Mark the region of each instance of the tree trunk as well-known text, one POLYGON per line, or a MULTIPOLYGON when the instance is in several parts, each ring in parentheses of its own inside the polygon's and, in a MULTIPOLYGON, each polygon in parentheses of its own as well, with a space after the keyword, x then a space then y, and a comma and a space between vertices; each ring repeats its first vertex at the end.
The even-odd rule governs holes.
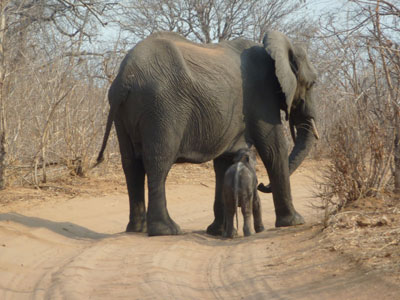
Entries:
POLYGON ((400 195, 400 115, 400 111, 398 103, 398 93, 393 92, 395 91, 387 61, 389 61, 389 66, 391 65, 390 62, 396 67, 396 63, 393 59, 393 54, 391 50, 392 45, 390 45, 391 41, 384 37, 381 30, 381 23, 380 18, 382 13, 380 5, 381 5, 380 1, 377 1, 375 12, 375 18, 374 23, 378 41, 379 45, 379 50, 381 58, 382 66, 385 74, 386 80, 388 86, 389 96, 390 101, 393 107, 395 132, 394 133, 394 175, 393 173, 394 181, 394 192, 398 198, 400 195))
POLYGON ((7 140, 6 131, 5 100, 4 85, 5 73, 4 50, 4 42, 6 27, 5 3, 0 3, 0 189, 4 189, 6 185, 6 177, 7 155, 7 140))
POLYGON ((6 160, 7 152, 5 131, 3 130, 1 130, 0 135, 0 190, 5 188, 6 186, 6 160))
POLYGON ((394 192, 399 199, 400 199, 400 110, 396 108, 395 124, 396 128, 395 135, 394 156, 394 192))

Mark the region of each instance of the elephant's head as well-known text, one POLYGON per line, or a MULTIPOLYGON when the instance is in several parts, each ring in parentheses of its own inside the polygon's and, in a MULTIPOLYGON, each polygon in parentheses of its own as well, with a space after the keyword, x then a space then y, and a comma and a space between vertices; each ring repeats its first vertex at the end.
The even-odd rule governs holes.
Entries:
POLYGON ((309 152, 315 139, 319 138, 315 123, 316 117, 315 106, 313 96, 313 86, 317 78, 317 74, 307 57, 306 51, 299 45, 293 45, 285 35, 276 31, 271 31, 266 34, 263 41, 264 46, 266 50, 275 62, 275 72, 284 95, 285 101, 282 106, 285 109, 287 118, 289 121, 290 129, 295 145, 289 157, 289 171, 291 175, 301 163, 309 152))

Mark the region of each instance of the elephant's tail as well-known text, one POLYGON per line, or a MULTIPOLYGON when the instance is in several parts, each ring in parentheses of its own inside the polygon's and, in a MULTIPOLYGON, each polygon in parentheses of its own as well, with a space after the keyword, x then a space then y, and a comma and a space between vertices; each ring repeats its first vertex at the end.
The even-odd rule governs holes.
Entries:
POLYGON ((117 111, 122 102, 126 99, 129 93, 130 92, 124 89, 121 89, 117 86, 115 84, 116 80, 114 82, 111 86, 109 92, 109 98, 111 98, 110 95, 114 94, 118 95, 116 99, 114 99, 114 96, 110 101, 110 110, 108 116, 102 145, 95 163, 92 168, 94 168, 104 161, 104 152, 107 145, 108 140, 111 130, 114 119, 117 111), (115 93, 115 91, 118 91, 119 89, 120 93, 115 93))
POLYGON ((239 229, 238 213, 239 201, 239 188, 240 174, 243 168, 243 164, 240 162, 238 162, 236 168, 236 170, 234 180, 234 197, 235 205, 236 223, 236 227, 238 231, 239 229))
POLYGON ((103 142, 94 166, 92 168, 96 167, 101 163, 104 161, 104 152, 107 144, 111 129, 114 118, 113 108, 111 105, 110 110, 110 112, 109 112, 107 121, 105 133, 103 138, 103 142))

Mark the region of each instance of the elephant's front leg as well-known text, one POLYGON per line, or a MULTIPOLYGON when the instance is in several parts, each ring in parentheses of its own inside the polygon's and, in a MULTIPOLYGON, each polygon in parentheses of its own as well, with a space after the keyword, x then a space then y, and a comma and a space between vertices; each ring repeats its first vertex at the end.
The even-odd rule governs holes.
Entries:
MULTIPOLYGON (((289 178, 288 155, 287 147, 282 126, 281 124, 275 126, 269 133, 268 137, 262 140, 257 140, 255 144, 258 152, 267 170, 271 184, 276 216, 275 227, 293 226, 295 225, 304 224, 304 219, 295 209, 293 205, 289 178)), ((264 131, 261 125, 259 129, 260 136, 262 132, 268 132, 264 127, 264 131)))
POLYGON ((215 197, 214 205, 213 209, 215 218, 212 224, 208 226, 207 231, 208 234, 217 236, 218 235, 222 235, 223 230, 224 214, 224 207, 222 195, 223 189, 224 176, 226 171, 232 163, 232 159, 224 158, 220 157, 214 160, 214 169, 216 178, 215 197))

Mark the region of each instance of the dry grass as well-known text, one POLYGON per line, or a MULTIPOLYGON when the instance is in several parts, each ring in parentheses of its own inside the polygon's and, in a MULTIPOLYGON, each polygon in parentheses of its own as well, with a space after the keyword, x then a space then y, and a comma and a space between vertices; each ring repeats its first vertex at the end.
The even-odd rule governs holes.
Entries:
POLYGON ((326 226, 323 232, 323 237, 320 242, 326 246, 330 251, 334 251, 346 256, 371 272, 385 272, 392 275, 393 280, 398 283, 400 278, 400 203, 389 198, 387 199, 365 198, 349 206, 338 213, 330 216, 326 222, 326 226))

